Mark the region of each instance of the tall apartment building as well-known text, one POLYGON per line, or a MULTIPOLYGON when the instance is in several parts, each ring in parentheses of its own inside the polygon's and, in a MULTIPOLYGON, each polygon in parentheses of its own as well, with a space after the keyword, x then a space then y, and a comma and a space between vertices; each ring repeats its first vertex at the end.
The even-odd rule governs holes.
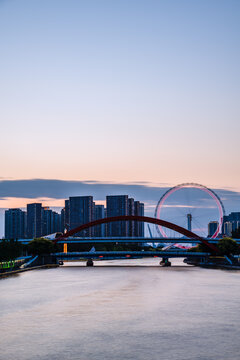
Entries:
POLYGON ((240 225, 240 212, 233 212, 223 217, 222 233, 226 235, 231 236, 232 235, 232 231, 234 231, 238 229, 240 225))
POLYGON ((54 211, 49 209, 49 207, 45 207, 43 208, 42 209, 42 225, 41 236, 44 236, 58 232, 61 232, 61 215, 54 211))
POLYGON ((229 220, 228 222, 224 222, 224 227, 223 232, 224 230, 224 235, 232 237, 230 236, 232 236, 233 226, 231 225, 233 225, 229 220))
POLYGON ((61 213, 61 232, 65 233, 64 232, 69 230, 70 228, 70 204, 69 200, 65 200, 65 206, 62 210, 61 213))
MULTIPOLYGON (((95 220, 101 219, 105 217, 105 210, 104 205, 95 205, 95 220)), ((103 224, 94 227, 94 236, 99 237, 105 237, 105 230, 106 226, 107 225, 103 224)))
POLYGON ((31 204, 27 204, 27 238, 37 238, 42 236, 42 204, 40 203, 33 203, 31 204))
POLYGON ((27 238, 36 238, 44 236, 61 231, 61 215, 47 207, 42 207, 42 203, 35 203, 31 204, 27 204, 27 238))
MULTIPOLYGON (((135 222, 134 231, 134 235, 132 236, 139 237, 144 237, 144 223, 142 222, 135 222)), ((144 203, 138 202, 140 201, 134 201, 134 215, 139 216, 144 216, 144 203)))
MULTIPOLYGON (((69 200, 69 230, 73 229, 78 226, 92 221, 94 220, 94 206, 93 197, 91 196, 79 196, 77 197, 70 197, 69 200)), ((93 236, 94 232, 93 228, 89 228, 81 232, 82 233, 75 234, 75 236, 80 236, 89 237, 93 236)))
POLYGON ((45 207, 43 208, 42 209, 42 223, 41 236, 43 236, 48 235, 53 233, 52 228, 52 210, 49 209, 49 207, 45 207))
POLYGON ((18 208, 14 208, 5 211, 5 238, 8 239, 18 239, 25 238, 26 236, 26 212, 18 208))
MULTIPOLYGON (((113 196, 107 196, 106 198, 107 210, 106 208, 107 216, 108 217, 126 215, 135 215, 144 216, 144 204, 134 200, 133 198, 130 198, 126 195, 115 195, 113 196)), ((134 221, 124 221, 120 222, 116 222, 107 224, 107 236, 113 236, 113 237, 117 236, 126 237, 126 236, 135 237, 144 236, 144 224, 140 222, 134 221)))
MULTIPOLYGON (((129 210, 128 209, 129 204, 128 201, 128 196, 126 195, 115 195, 111 196, 107 196, 106 199, 106 209, 107 217, 112 217, 117 216, 128 215, 129 210)), ((115 237, 119 236, 124 237, 128 236, 128 223, 125 221, 117 221, 119 222, 108 223, 106 227, 107 232, 107 236, 111 237, 115 237)))
MULTIPOLYGON (((127 223, 128 227, 127 230, 128 236, 134 237, 135 231, 136 222, 134 221, 128 221, 127 223)), ((134 199, 132 198, 128 198, 128 215, 134 215, 135 213, 134 199)))
POLYGON ((210 223, 209 221, 208 228, 208 237, 212 237, 214 235, 218 228, 219 224, 219 222, 217 221, 211 221, 210 223))
POLYGON ((54 211, 52 211, 52 217, 51 226, 51 230, 50 234, 53 233, 61 232, 61 215, 58 213, 54 211))

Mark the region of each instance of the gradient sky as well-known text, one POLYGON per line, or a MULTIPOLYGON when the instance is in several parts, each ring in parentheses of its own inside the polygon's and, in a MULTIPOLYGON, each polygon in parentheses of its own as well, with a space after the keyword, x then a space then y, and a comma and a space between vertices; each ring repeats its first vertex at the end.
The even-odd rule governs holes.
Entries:
POLYGON ((151 183, 175 185, 184 182, 193 181, 215 188, 228 188, 240 191, 240 163, 239 159, 240 109, 240 1, 236 0, 157 0, 65 0, 0 0, 0 106, 1 128, 0 159, 2 179, 31 179, 38 178, 51 179, 108 181, 116 183, 146 181, 151 183))

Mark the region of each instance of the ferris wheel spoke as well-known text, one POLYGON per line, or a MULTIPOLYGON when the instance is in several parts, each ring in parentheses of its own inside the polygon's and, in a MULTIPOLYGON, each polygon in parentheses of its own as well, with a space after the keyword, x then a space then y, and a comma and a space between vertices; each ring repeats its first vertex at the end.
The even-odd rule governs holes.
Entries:
POLYGON ((191 216, 192 215, 193 216, 194 212, 195 214, 198 209, 198 207, 196 206, 192 208, 191 216))
POLYGON ((205 209, 203 209, 204 211, 204 213, 199 213, 197 217, 199 218, 202 217, 208 217, 206 216, 211 215, 212 216, 215 211, 205 211, 205 209))
POLYGON ((206 231, 202 230, 204 227, 205 229, 204 225, 195 219, 194 218, 193 224, 196 224, 197 225, 197 229, 193 232, 195 232, 195 231, 200 233, 201 235, 202 233, 202 236, 206 237, 206 231))
MULTIPOLYGON (((178 185, 168 190, 160 199, 156 208, 155 216, 188 229, 188 222, 187 215, 192 214, 192 223, 196 228, 196 232, 200 233, 206 236, 208 222, 217 218, 219 220, 225 213, 224 207, 218 195, 213 191, 202 185, 193 183, 183 183, 185 184, 178 185), (178 195, 174 198, 174 194, 179 191, 178 195), (213 203, 215 207, 211 207, 213 203), (177 205, 174 207, 174 203, 177 205)), ((161 227, 156 227, 157 233, 160 235, 164 236, 164 233, 171 234, 170 230, 166 229, 164 231, 160 231, 161 227)))
POLYGON ((172 214, 171 216, 167 216, 166 214, 166 216, 162 216, 161 219, 164 220, 171 222, 177 221, 175 220, 178 219, 180 220, 186 218, 186 215, 180 215, 172 214))
POLYGON ((175 208, 174 206, 174 212, 178 213, 184 216, 186 216, 186 211, 183 210, 183 207, 179 207, 177 204, 175 208))
POLYGON ((196 219, 203 221, 204 219, 207 224, 211 221, 219 221, 219 215, 217 215, 209 212, 203 215, 199 215, 196 217, 193 218, 198 218, 196 219))

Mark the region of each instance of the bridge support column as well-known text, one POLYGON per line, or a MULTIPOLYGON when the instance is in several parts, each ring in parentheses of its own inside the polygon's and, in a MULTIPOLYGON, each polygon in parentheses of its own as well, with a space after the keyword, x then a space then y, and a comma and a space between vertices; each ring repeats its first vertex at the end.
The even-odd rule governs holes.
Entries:
POLYGON ((167 267, 171 266, 171 263, 168 258, 162 258, 162 259, 159 264, 163 267, 167 267))
POLYGON ((94 266, 94 263, 92 259, 88 259, 86 263, 86 266, 94 266))

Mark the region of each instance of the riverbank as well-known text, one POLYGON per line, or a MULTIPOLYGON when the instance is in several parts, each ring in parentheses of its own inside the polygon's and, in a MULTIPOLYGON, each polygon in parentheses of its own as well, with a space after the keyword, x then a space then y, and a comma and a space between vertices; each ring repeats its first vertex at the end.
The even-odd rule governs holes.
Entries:
POLYGON ((44 269, 55 268, 60 266, 57 264, 48 264, 46 265, 41 265, 27 268, 14 270, 13 271, 9 271, 2 273, 0 273, 0 279, 6 277, 20 273, 33 270, 44 269))
POLYGON ((234 270, 240 270, 240 265, 236 264, 237 263, 229 264, 217 262, 199 262, 188 259, 184 259, 184 261, 183 262, 189 265, 195 266, 198 267, 211 269, 234 270))
POLYGON ((199 265, 194 265, 197 266, 204 268, 213 269, 232 270, 240 270, 240 266, 234 265, 227 265, 211 264, 201 264, 199 265))

